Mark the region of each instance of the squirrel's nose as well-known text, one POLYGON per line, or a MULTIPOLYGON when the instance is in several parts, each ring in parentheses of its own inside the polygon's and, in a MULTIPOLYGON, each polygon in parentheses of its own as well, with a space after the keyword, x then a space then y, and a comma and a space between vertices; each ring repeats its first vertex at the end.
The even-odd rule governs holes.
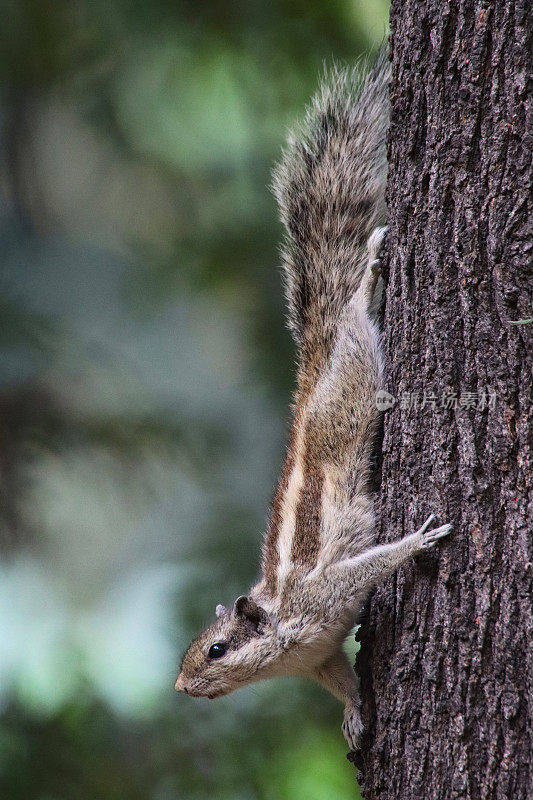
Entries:
POLYGON ((183 677, 183 673, 180 673, 175 683, 175 688, 177 691, 181 691, 187 694, 188 694, 188 690, 185 683, 185 679, 183 677))

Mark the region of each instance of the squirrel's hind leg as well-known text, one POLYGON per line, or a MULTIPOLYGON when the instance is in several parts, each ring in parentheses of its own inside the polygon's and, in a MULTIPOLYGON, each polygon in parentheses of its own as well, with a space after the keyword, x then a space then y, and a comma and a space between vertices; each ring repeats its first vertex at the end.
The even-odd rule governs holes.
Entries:
POLYGON ((387 231, 387 227, 378 227, 372 233, 367 242, 367 265, 361 279, 361 282, 356 292, 352 301, 362 306, 366 312, 372 315, 376 312, 379 306, 381 299, 382 290, 380 253, 382 249, 385 235, 387 231))

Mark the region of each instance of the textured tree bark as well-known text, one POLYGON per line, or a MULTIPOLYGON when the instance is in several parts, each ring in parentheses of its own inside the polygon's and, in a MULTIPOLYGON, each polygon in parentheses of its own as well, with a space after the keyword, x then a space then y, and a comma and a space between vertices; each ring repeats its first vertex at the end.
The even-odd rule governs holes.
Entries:
POLYGON ((377 508, 379 541, 391 541, 416 529, 430 512, 455 526, 453 537, 378 587, 372 600, 369 621, 362 626, 358 667, 361 674, 366 735, 361 756, 361 789, 366 800, 453 800, 522 800, 533 795, 532 718, 533 714, 532 581, 532 325, 512 323, 532 316, 531 279, 531 240, 526 229, 533 134, 527 132, 527 81, 530 49, 527 0, 393 0, 391 10, 391 126, 389 136, 389 228, 385 269, 388 279, 384 320, 384 343, 388 366, 388 388, 397 403, 385 414, 381 488, 377 508))

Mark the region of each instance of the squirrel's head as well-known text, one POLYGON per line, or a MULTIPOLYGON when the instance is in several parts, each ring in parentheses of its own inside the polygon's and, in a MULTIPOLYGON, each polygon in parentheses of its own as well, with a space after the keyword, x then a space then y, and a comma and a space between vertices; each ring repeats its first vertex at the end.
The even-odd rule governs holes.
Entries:
POLYGON ((240 687, 275 674, 274 665, 282 653, 275 627, 268 615, 251 597, 241 596, 235 602, 231 610, 221 606, 216 607, 217 620, 193 641, 184 655, 180 674, 174 687, 192 696, 214 698, 227 694, 240 687))

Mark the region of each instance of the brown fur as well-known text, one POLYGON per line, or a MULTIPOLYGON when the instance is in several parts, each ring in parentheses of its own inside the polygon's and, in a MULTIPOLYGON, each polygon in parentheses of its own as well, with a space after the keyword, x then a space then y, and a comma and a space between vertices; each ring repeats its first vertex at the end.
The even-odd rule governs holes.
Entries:
POLYGON ((359 284, 365 263, 367 239, 384 214, 384 195, 386 168, 384 140, 387 123, 387 79, 390 69, 383 51, 373 70, 365 76, 360 68, 342 71, 335 69, 325 76, 321 89, 308 109, 304 124, 291 136, 283 157, 274 174, 273 186, 287 232, 283 253, 290 325, 300 352, 300 385, 314 383, 313 376, 319 375, 327 361, 335 338, 337 323, 343 309, 359 284))
POLYGON ((283 498, 287 490, 289 478, 295 464, 295 449, 296 431, 299 421, 297 415, 291 428, 289 443, 281 477, 276 490, 272 504, 268 526, 264 541, 262 555, 262 571, 266 589, 272 597, 277 593, 277 569, 279 561, 278 546, 278 539, 280 527, 282 523, 282 506, 283 498))
POLYGON ((318 554, 320 549, 321 512, 321 501, 324 478, 322 465, 310 459, 307 449, 304 458, 304 467, 303 486, 296 514, 296 522, 294 535, 292 543, 291 557, 297 564, 304 565, 310 568, 316 566, 318 554))

